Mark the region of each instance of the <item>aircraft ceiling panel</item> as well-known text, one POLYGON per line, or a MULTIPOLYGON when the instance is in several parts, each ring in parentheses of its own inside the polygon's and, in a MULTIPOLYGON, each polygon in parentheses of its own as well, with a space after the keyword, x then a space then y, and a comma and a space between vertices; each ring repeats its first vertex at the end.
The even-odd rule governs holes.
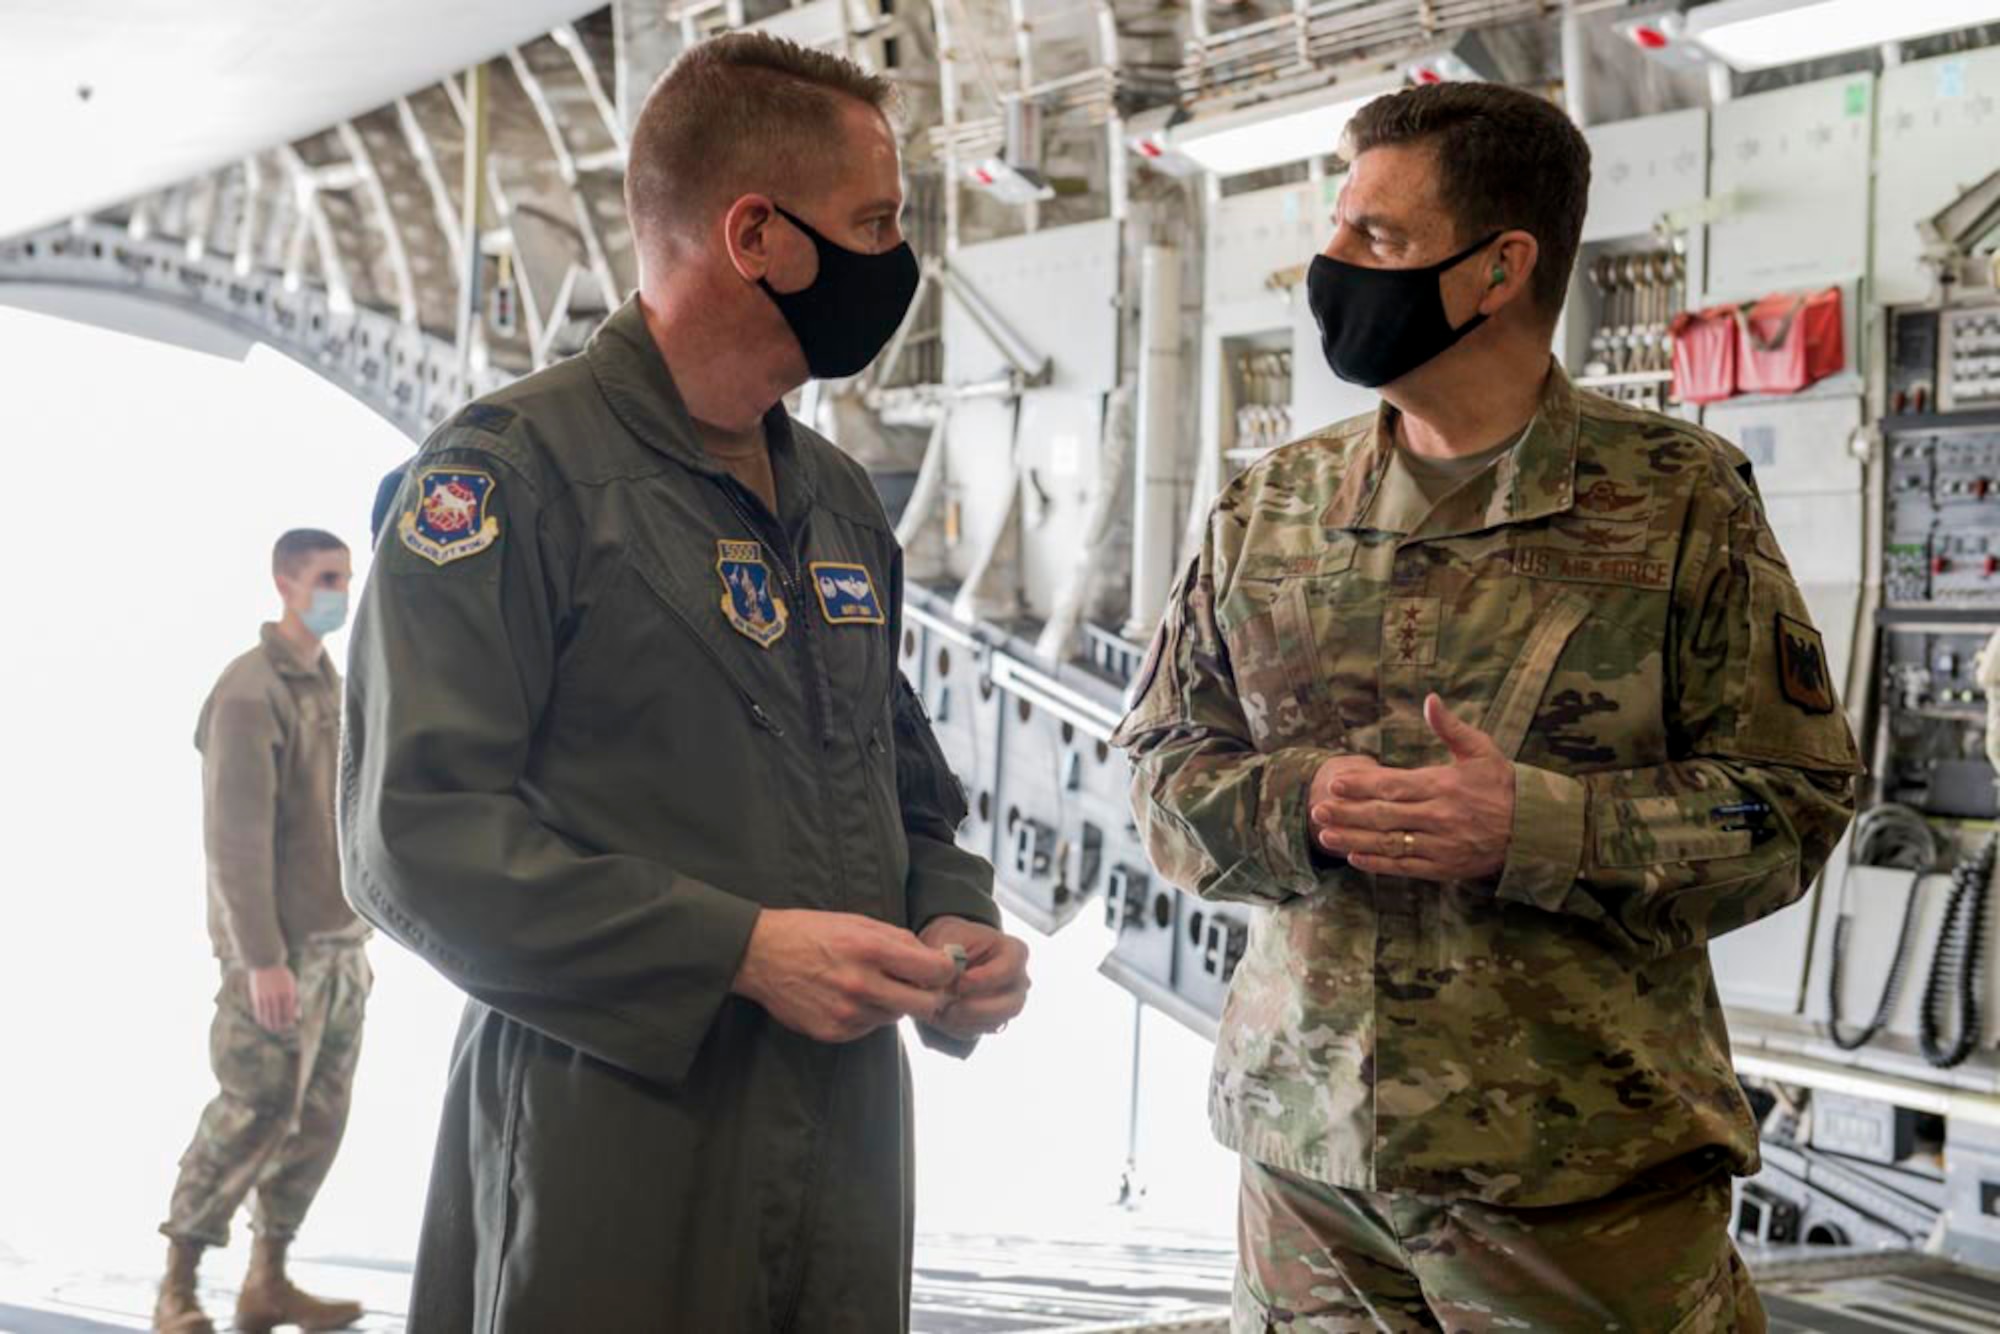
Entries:
POLYGON ((341 0, 340 4, 274 6, 266 0, 17 0, 8 5, 0 61, 0 236, 11 235, 188 179, 255 151, 327 129, 602 6, 586 0, 341 0))

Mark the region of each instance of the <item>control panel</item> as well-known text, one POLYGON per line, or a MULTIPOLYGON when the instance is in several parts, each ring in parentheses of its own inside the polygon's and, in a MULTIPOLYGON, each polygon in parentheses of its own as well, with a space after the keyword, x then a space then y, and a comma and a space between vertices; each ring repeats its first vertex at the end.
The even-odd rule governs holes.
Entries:
POLYGON ((2000 428, 1949 428, 1894 436, 1890 441, 1884 581, 1886 598, 1891 606, 2000 606, 2000 428))
POLYGON ((1985 755, 1986 695, 1978 681, 1978 655, 1986 646, 1991 629, 1969 627, 1964 631, 1892 630, 1886 637, 1882 684, 1889 739, 1886 772, 1879 774, 1883 798, 1945 818, 1992 818, 1996 813, 1993 770, 1985 755))
POLYGON ((1939 362, 1939 407, 1945 411, 2000 407, 2000 306, 1946 311, 1941 317, 1942 335, 1939 362))

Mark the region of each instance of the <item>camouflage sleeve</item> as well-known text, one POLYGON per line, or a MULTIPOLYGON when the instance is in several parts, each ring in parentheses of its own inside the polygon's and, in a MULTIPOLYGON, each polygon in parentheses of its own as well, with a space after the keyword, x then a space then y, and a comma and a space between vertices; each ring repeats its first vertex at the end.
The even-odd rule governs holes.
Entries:
POLYGON ((1134 702, 1112 743, 1128 750, 1135 766, 1131 797, 1137 824, 1156 867, 1171 882, 1205 898, 1272 905, 1315 890, 1325 873, 1311 851, 1307 795, 1318 768, 1338 751, 1296 746, 1262 754, 1253 743, 1215 614, 1213 551, 1207 543, 1180 581, 1139 674, 1134 702))
POLYGON ((1518 764, 1514 840, 1498 891, 1501 897, 1601 921, 1658 955, 1692 947, 1779 910, 1802 896, 1851 820, 1859 753, 1837 700, 1824 647, 1754 495, 1740 491, 1731 512, 1699 507, 1687 530, 1666 655, 1668 751, 1675 759, 1659 766, 1572 776, 1518 764))
POLYGON ((401 490, 403 517, 384 538, 358 611, 351 648, 342 764, 341 835, 346 891, 357 912, 427 961, 477 1001, 596 1058, 663 1085, 684 1079, 727 996, 759 911, 757 905, 649 858, 590 850, 543 821, 522 789, 531 747, 554 695, 573 544, 550 518, 562 499, 520 439, 447 426, 421 456, 401 490), (479 539, 440 550, 411 525, 421 490, 444 476, 465 487, 479 539))

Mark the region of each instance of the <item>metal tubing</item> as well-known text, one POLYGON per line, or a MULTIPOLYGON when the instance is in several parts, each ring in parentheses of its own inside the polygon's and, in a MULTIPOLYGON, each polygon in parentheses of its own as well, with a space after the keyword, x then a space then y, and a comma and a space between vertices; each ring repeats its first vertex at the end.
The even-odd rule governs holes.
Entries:
POLYGON ((1590 124, 1588 107, 1590 98, 1589 52, 1576 0, 1566 0, 1560 27, 1560 46, 1564 85, 1564 102, 1571 119, 1578 128, 1587 128, 1590 124))
POLYGON ((486 215, 485 167, 488 147, 489 117, 489 74, 483 61, 468 71, 466 90, 463 99, 466 132, 459 255, 460 263, 459 303, 457 334, 458 370, 462 382, 470 383, 474 342, 480 327, 481 282, 484 257, 480 242, 486 215))
POLYGON ((1175 511, 1180 480, 1177 469, 1179 405, 1182 384, 1181 255, 1176 247, 1148 244, 1141 259, 1139 395, 1133 494, 1130 611, 1124 634, 1132 640, 1149 638, 1165 607, 1176 551, 1175 511))

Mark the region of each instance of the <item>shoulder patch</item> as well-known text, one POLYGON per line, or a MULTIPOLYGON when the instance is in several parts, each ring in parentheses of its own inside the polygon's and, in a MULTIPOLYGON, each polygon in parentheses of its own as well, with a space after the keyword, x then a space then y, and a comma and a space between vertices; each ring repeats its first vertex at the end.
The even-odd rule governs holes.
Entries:
POLYGON ((499 542, 500 522, 490 511, 497 485, 493 475, 477 469, 429 468, 420 472, 415 490, 416 508, 405 512, 397 527, 402 544, 439 567, 481 553, 499 542))
POLYGON ((472 403, 462 410, 455 420, 459 424, 472 429, 494 434, 502 433, 515 419, 516 413, 511 409, 488 403, 472 403))
POLYGON ((1781 690, 1786 699, 1807 713, 1824 714, 1835 712, 1836 707, 1823 640, 1814 627, 1781 613, 1776 613, 1777 668, 1781 690))

